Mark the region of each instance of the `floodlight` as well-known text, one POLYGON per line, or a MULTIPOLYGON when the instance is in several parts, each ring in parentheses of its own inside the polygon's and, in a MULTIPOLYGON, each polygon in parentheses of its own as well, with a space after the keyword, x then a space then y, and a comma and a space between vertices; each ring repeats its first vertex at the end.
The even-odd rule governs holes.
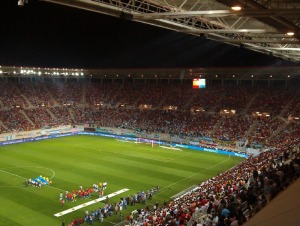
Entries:
POLYGON ((295 35, 294 34, 294 32, 290 31, 291 32, 287 32, 286 35, 291 36, 295 35))
POLYGON ((24 0, 19 0, 18 3, 19 8, 20 7, 24 6, 24 0))
POLYGON ((241 6, 235 5, 237 6, 232 6, 231 9, 235 11, 240 11, 242 9, 241 6))

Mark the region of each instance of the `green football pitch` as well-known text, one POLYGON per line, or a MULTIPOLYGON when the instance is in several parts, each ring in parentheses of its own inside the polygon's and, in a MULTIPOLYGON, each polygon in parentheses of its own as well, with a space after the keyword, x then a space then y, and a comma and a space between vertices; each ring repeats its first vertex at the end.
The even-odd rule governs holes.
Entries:
MULTIPOLYGON (((156 146, 119 141, 114 139, 90 136, 74 136, 34 142, 4 146, 0 147, 0 225, 27 226, 50 226, 61 225, 62 220, 69 222, 79 217, 83 217, 86 210, 91 211, 104 206, 105 200, 59 217, 54 216, 54 214, 98 198, 96 193, 89 199, 80 199, 75 202, 67 202, 63 210, 59 200, 60 192, 76 190, 81 186, 85 188, 90 187, 95 183, 106 181, 108 185, 104 195, 110 194, 125 188, 129 189, 128 191, 110 198, 109 202, 118 202, 123 197, 130 196, 142 190, 147 191, 153 186, 160 186, 160 191, 153 196, 152 200, 145 203, 151 207, 156 201, 160 204, 187 188, 200 183, 234 166, 244 160, 242 158, 190 150, 172 150, 156 146), (53 182, 50 186, 42 186, 41 189, 30 186, 26 187, 24 182, 28 178, 35 178, 41 175, 47 177, 53 182)), ((95 222, 96 225, 112 225, 120 222, 120 216, 112 216, 104 219, 104 223, 95 222)), ((138 204, 123 211, 124 220, 130 211, 140 208, 145 208, 145 205, 138 204)))

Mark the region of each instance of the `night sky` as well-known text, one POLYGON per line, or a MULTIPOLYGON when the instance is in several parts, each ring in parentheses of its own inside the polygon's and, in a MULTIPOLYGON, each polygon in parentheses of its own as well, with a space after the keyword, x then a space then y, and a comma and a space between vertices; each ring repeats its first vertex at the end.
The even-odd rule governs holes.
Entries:
POLYGON ((96 68, 153 68, 198 67, 269 66, 273 65, 280 66, 295 65, 294 63, 282 60, 277 58, 224 44, 202 39, 198 37, 184 34, 118 18, 49 3, 32 0, 22 8, 17 7, 17 0, 0 0, 0 65, 15 66, 65 67, 96 68))

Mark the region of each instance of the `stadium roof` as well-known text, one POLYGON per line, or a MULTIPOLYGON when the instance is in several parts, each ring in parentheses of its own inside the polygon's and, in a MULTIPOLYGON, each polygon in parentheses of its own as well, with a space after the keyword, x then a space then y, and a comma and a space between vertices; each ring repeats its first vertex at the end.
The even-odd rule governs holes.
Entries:
POLYGON ((43 0, 43 1, 55 3, 109 15, 165 28, 180 32, 191 34, 216 41, 238 46, 284 59, 300 63, 300 0, 134 0, 43 0), (240 6, 241 10, 235 10, 231 8, 234 6, 240 6))

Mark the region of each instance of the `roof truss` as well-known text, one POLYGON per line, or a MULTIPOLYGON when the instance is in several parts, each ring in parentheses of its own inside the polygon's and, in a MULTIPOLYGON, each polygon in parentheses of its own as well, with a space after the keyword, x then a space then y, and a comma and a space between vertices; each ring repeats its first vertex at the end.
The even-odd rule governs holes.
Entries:
POLYGON ((300 62, 299 56, 297 51, 300 47, 300 0, 43 0, 45 1, 64 5, 123 18, 194 35, 200 35, 202 38, 205 33, 205 38, 234 45, 239 45, 243 44, 244 47, 252 50, 268 54, 272 53, 275 56, 296 62, 300 62), (238 4, 243 7, 241 11, 235 11, 230 8, 234 4, 238 4), (289 36, 285 34, 291 30, 295 35, 289 36))

